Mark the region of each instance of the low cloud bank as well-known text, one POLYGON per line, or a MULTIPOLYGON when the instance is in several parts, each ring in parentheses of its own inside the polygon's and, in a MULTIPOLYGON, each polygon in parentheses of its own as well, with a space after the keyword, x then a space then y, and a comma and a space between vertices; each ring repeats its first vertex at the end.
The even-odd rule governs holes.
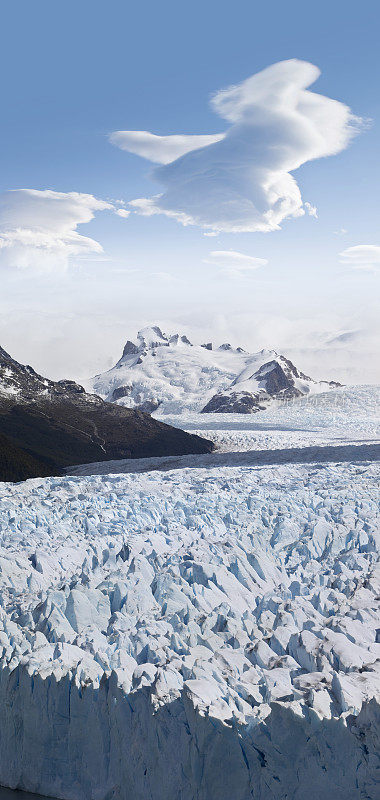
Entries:
POLYGON ((352 268, 367 271, 376 272, 380 271, 380 246, 370 245, 358 245, 347 248, 339 254, 341 263, 352 268))

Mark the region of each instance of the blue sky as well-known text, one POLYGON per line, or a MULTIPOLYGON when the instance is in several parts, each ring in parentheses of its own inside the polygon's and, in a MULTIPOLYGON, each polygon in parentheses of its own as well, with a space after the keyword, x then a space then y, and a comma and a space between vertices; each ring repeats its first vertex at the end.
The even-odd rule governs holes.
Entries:
MULTIPOLYGON (((379 8, 377 2, 320 2, 314 6, 300 2, 262 4, 254 2, 195 2, 187 6, 172 2, 131 4, 123 2, 4 2, 2 6, 3 41, 0 56, 2 63, 1 192, 17 189, 89 194, 113 207, 95 210, 93 220, 78 223, 78 232, 102 246, 102 254, 90 247, 84 256, 71 241, 63 254, 50 245, 47 255, 33 243, 3 247, 0 342, 17 356, 55 377, 82 377, 110 365, 125 339, 146 323, 155 322, 191 333, 195 337, 212 336, 250 347, 273 346, 301 359, 300 366, 333 378, 338 368, 343 379, 372 380, 373 343, 376 336, 377 249, 358 270, 357 252, 342 258, 338 254, 356 246, 380 247, 378 222, 379 150, 379 8), (159 135, 224 133, 229 124, 210 108, 210 97, 223 88, 236 85, 269 66, 288 59, 299 59, 318 66, 322 73, 310 90, 342 102, 366 122, 351 143, 336 155, 308 160, 294 172, 303 200, 316 207, 318 218, 307 215, 281 220, 280 229, 264 233, 223 231, 209 238, 200 224, 186 226, 164 215, 122 217, 113 212, 136 198, 151 198, 163 189, 152 177, 154 164, 109 143, 113 131, 149 131, 159 135), (210 262, 209 251, 240 253, 269 262, 253 270, 224 269, 210 262), (335 339, 350 330, 344 349, 335 339)), ((14 210, 12 227, 22 225, 14 210)), ((61 242, 59 229, 52 232, 61 242)))

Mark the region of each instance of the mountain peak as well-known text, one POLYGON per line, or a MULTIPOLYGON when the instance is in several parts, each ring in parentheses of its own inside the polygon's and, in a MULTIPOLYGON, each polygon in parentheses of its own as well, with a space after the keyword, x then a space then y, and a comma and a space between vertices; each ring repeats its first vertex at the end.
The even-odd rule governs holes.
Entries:
POLYGON ((139 331, 137 335, 137 339, 141 343, 140 347, 147 349, 152 349, 156 347, 163 346, 174 345, 181 343, 192 346, 192 344, 186 335, 182 335, 178 333, 171 335, 169 335, 163 332, 160 327, 155 325, 156 326, 148 326, 139 331))
POLYGON ((156 348, 174 346, 180 344, 192 346, 192 344, 186 335, 177 333, 172 335, 165 334, 157 324, 152 326, 147 326, 139 331, 137 335, 137 343, 127 340, 123 350, 122 356, 117 365, 123 364, 125 359, 128 359, 129 366, 136 363, 141 363, 141 359, 146 356, 148 352, 155 351, 156 348), (138 356, 137 362, 129 357, 131 356, 138 356))
POLYGON ((161 330, 159 326, 148 326, 138 331, 137 338, 141 344, 149 349, 162 345, 168 345, 168 337, 161 330))

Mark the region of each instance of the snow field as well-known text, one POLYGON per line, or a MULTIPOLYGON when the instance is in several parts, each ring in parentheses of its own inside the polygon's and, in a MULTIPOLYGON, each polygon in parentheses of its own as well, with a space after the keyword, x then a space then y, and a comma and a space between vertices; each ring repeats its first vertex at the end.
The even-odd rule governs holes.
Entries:
POLYGON ((163 421, 214 441, 220 451, 225 452, 299 447, 373 441, 380 441, 380 386, 352 386, 279 404, 274 403, 270 408, 255 415, 229 414, 203 414, 192 412, 171 415, 161 414, 159 410, 152 415, 163 421))

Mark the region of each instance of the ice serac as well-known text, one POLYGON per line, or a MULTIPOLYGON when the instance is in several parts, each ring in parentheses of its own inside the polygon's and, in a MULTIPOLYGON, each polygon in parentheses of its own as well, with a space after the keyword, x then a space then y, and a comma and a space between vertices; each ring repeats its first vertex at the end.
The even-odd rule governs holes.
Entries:
POLYGON ((211 443, 159 422, 143 411, 152 411, 154 405, 142 404, 139 410, 130 410, 103 401, 99 396, 87 394, 83 387, 70 380, 53 381, 42 377, 29 366, 22 365, 0 348, 0 480, 19 480, 29 477, 60 474, 64 467, 80 463, 118 458, 208 452, 212 449, 211 443))
POLYGON ((167 335, 156 325, 139 331, 136 343, 129 341, 125 345, 122 357, 111 370, 95 377, 92 382, 93 389, 106 400, 131 408, 139 408, 145 411, 156 411, 160 414, 177 414, 186 411, 237 413, 254 413, 266 409, 270 404, 291 400, 305 395, 325 392, 340 385, 335 382, 314 381, 296 368, 289 360, 274 351, 263 350, 259 353, 249 354, 240 347, 235 348, 228 342, 214 348, 211 342, 199 345, 191 343, 187 337, 178 333, 167 335))
POLYGON ((35 479, 19 485, 0 484, 0 783, 68 800, 147 800, 290 800, 348 800, 377 800, 380 733, 379 553, 378 464, 283 465, 279 467, 196 469, 178 472, 35 479))

